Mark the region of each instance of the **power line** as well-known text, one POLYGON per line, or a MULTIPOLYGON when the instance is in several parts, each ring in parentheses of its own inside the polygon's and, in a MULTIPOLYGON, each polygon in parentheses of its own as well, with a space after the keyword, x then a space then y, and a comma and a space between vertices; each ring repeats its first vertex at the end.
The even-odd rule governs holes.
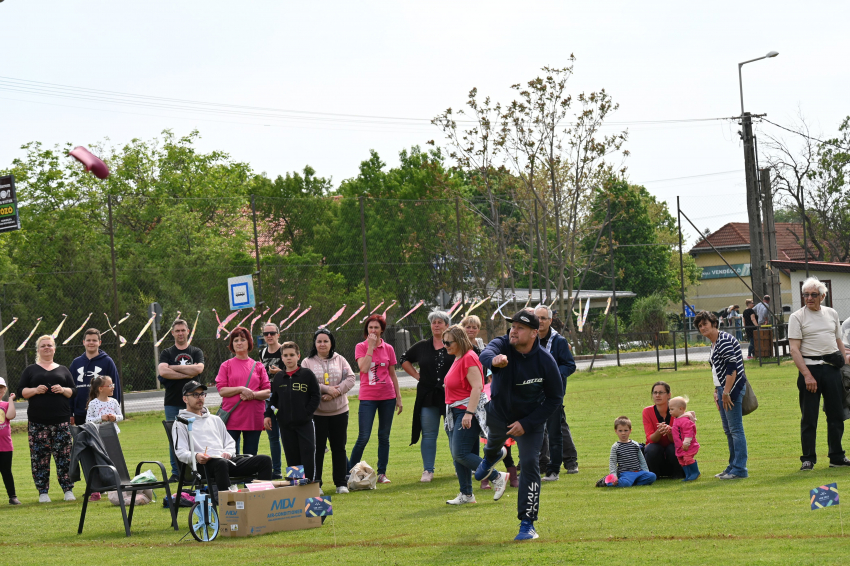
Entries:
POLYGON ((661 179, 649 181, 643 181, 643 183, 652 183, 670 181, 696 178, 714 176, 730 174, 735 173, 741 173, 745 171, 742 169, 741 169, 727 171, 694 175, 673 178, 661 179))
POLYGON ((793 130, 784 126, 777 124, 761 116, 761 120, 781 129, 808 139, 811 140, 816 141, 824 145, 829 145, 846 151, 849 149, 830 141, 825 141, 808 135, 798 131, 793 130))

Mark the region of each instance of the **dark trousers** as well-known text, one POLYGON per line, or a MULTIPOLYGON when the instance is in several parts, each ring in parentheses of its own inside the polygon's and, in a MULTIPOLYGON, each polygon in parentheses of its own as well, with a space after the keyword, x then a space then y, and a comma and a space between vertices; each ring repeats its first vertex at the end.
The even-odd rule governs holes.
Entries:
POLYGON ((826 415, 827 423, 827 437, 829 461, 834 462, 842 462, 845 453, 842 447, 842 438, 844 430, 843 403, 844 393, 840 370, 827 364, 807 366, 817 383, 817 391, 812 393, 805 389, 805 381, 802 374, 798 374, 797 384, 799 392, 799 400, 801 412, 801 436, 802 452, 801 461, 810 461, 815 464, 817 460, 816 445, 817 428, 821 396, 823 400, 823 409, 826 415))
POLYGON ((7 494, 8 498, 16 497, 16 493, 13 474, 11 469, 13 452, 11 450, 7 452, 0 452, 0 470, 7 494))
POLYGON ((259 430, 254 431, 232 430, 228 430, 229 435, 233 438, 236 446, 236 453, 240 454, 257 455, 260 438, 263 432, 259 430), (244 439, 244 444, 243 446, 239 440, 244 439))
POLYGON ((571 432, 566 420, 564 407, 563 405, 547 420, 539 466, 542 471, 545 467, 547 474, 558 473, 562 462, 567 467, 577 463, 577 451, 573 440, 571 436, 571 432), (558 432, 550 434, 549 430, 558 432))
POLYGON ((646 444, 644 451, 644 456, 650 472, 654 473, 658 477, 680 478, 684 477, 684 473, 675 453, 675 447, 672 443, 665 446, 658 444, 646 444))
POLYGON ((316 446, 315 450, 316 468, 316 477, 321 484, 323 475, 323 466, 325 455, 325 445, 329 442, 331 453, 333 482, 335 486, 346 486, 345 476, 348 472, 348 467, 346 451, 346 447, 349 412, 347 411, 341 414, 330 416, 323 416, 313 415, 316 433, 316 446))
POLYGON ((306 423, 298 425, 280 425, 282 445, 286 461, 288 467, 300 465, 304 467, 304 478, 311 482, 316 481, 316 435, 314 423, 312 419, 306 423))
MULTIPOLYGON (((540 425, 530 430, 526 430, 522 436, 516 438, 518 448, 521 471, 517 498, 518 516, 519 521, 537 521, 538 515, 541 480, 538 462, 543 440, 543 432, 544 426, 540 425)), ((495 460, 499 455, 501 449, 508 438, 507 432, 508 424, 492 413, 488 412, 487 421, 489 432, 487 443, 484 449, 484 456, 489 461, 495 460)))
POLYGON ((755 343, 754 330, 753 328, 746 328, 745 331, 748 343, 748 357, 753 357, 755 348, 754 343, 755 343))
POLYGON ((209 475, 210 482, 214 482, 219 491, 226 491, 231 486, 230 475, 238 477, 251 475, 257 473, 258 479, 265 480, 271 480, 272 470, 272 462, 270 457, 265 455, 258 455, 231 461, 220 458, 213 458, 203 465, 198 465, 199 472, 203 478, 205 473, 209 475))

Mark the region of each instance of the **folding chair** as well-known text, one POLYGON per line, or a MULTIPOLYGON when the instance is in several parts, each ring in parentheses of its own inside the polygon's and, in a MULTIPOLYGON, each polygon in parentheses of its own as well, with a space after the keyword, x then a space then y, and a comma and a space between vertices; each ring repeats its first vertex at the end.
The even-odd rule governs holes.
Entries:
MULTIPOLYGON (((95 460, 94 448, 86 448, 81 454, 80 460, 86 484, 78 531, 80 535, 83 530, 89 497, 93 492, 116 491, 121 509, 126 536, 130 536, 135 503, 135 492, 151 489, 165 488, 166 497, 170 497, 170 488, 163 463, 156 461, 143 461, 138 463, 135 476, 139 474, 144 464, 155 464, 159 466, 164 481, 140 484, 132 484, 114 422, 100 424, 97 429, 112 465, 98 465, 95 460), (124 492, 129 492, 132 496, 128 514, 124 501, 124 492)), ((72 426, 72 435, 75 439, 83 432, 80 427, 72 426)), ((176 518, 172 517, 173 529, 178 530, 176 518)))
MULTIPOLYGON (((185 484, 191 486, 194 481, 191 470, 191 466, 178 460, 178 486, 171 505, 173 519, 175 526, 177 523, 177 514, 179 509, 179 505, 185 484)), ((161 421, 165 429, 171 449, 174 447, 172 429, 174 421, 161 421)), ((233 476, 230 477, 232 483, 249 483, 258 478, 257 473, 247 476, 241 476, 237 477, 233 476)), ((201 483, 199 487, 208 486, 210 482, 205 467, 205 473, 201 475, 201 483)))

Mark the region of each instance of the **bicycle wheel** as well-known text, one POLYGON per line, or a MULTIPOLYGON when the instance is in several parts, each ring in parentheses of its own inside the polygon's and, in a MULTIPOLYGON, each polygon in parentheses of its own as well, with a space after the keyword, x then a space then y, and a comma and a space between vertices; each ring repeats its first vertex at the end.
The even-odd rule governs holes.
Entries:
POLYGON ((189 522, 190 530, 194 538, 200 542, 208 542, 213 540, 217 537, 220 527, 217 511, 210 500, 206 499, 203 503, 194 503, 191 508, 189 516, 189 522))

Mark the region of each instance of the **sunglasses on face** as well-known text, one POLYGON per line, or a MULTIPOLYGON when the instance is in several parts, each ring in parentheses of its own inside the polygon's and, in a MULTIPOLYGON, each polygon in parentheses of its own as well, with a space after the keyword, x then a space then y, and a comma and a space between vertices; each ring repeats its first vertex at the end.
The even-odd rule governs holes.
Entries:
POLYGON ((445 346, 450 346, 454 344, 455 342, 456 341, 443 340, 444 347, 445 346))
POLYGON ((263 332, 263 335, 266 336, 271 336, 276 335, 279 333, 275 331, 271 331, 269 332, 263 332))

